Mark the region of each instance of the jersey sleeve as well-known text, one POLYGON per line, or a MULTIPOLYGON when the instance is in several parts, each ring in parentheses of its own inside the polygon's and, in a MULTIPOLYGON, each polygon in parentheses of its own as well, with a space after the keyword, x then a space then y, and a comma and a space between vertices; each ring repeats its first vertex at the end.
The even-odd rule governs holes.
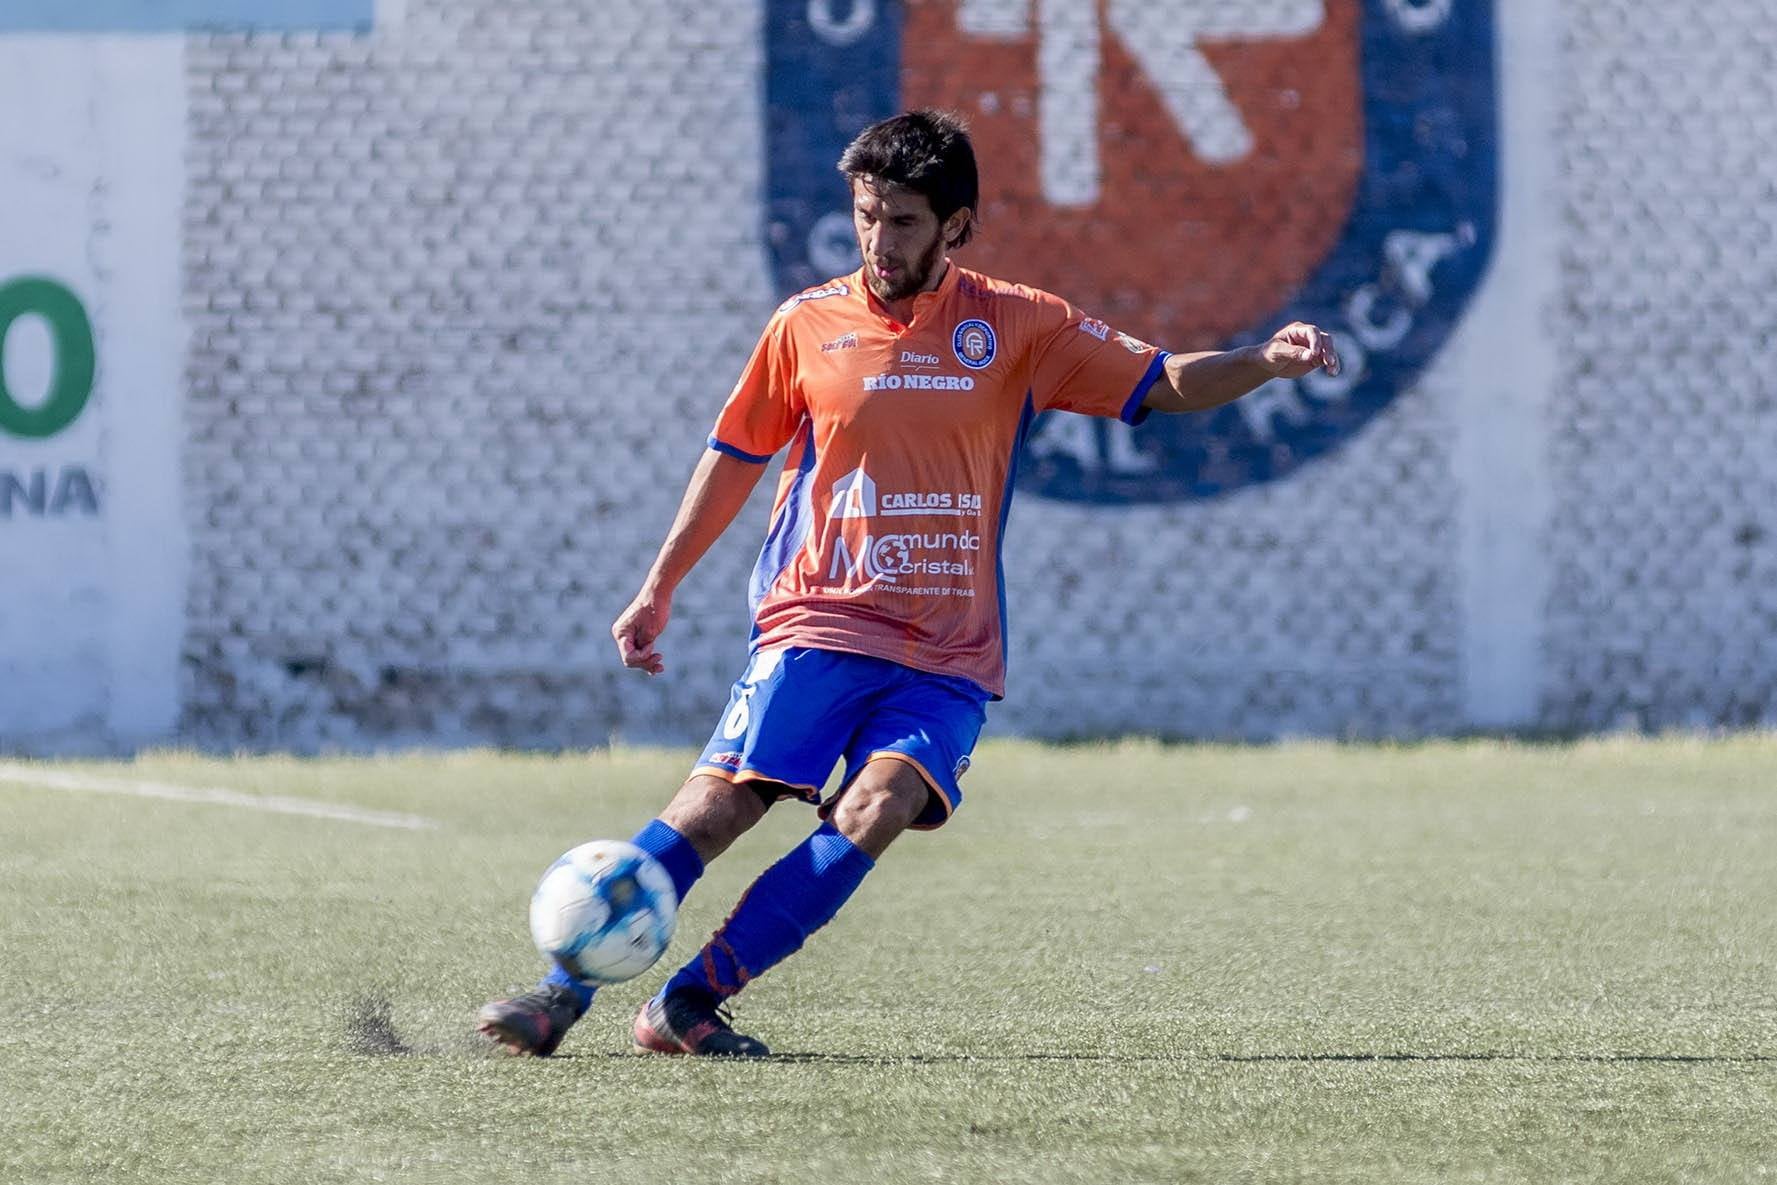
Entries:
POLYGON ((1059 410, 1140 423, 1149 413, 1142 403, 1155 382, 1161 380, 1167 353, 1085 315, 1061 299, 1042 293, 1034 308, 1032 394, 1036 411, 1059 410))
POLYGON ((768 324, 715 423, 708 440, 708 447, 746 461, 763 464, 791 440, 806 413, 798 390, 783 315, 779 314, 768 324))

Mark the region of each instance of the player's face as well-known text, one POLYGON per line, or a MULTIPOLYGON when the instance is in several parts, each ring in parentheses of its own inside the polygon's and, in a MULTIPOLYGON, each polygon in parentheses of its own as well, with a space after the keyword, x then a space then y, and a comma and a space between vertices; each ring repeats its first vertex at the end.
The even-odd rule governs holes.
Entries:
POLYGON ((852 182, 854 225, 864 263, 866 283, 881 302, 890 303, 905 300, 931 286, 945 257, 945 231, 925 195, 895 186, 877 185, 861 178, 852 182))

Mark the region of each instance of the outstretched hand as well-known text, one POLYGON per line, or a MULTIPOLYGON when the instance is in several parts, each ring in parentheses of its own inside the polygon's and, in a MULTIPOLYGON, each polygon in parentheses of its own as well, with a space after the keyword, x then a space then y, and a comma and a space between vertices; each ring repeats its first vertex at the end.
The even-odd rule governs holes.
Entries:
POLYGON ((654 644, 666 627, 670 616, 671 597, 667 595, 651 594, 645 590, 635 598, 614 623, 611 630, 621 660, 626 667, 643 670, 653 676, 664 672, 664 661, 654 644))
POLYGON ((1299 378, 1323 367, 1330 375, 1338 375, 1341 366, 1332 335, 1318 326, 1296 321, 1282 328, 1260 347, 1260 355, 1264 366, 1279 378, 1299 378))

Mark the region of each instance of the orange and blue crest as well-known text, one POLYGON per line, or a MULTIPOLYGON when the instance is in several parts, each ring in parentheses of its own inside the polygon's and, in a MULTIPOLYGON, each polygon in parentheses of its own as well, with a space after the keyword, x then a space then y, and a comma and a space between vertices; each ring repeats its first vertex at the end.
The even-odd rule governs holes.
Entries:
POLYGON ((1333 330, 1348 365, 1341 375, 1275 382, 1213 414, 1154 418, 1132 435, 1126 426, 1051 413, 1035 426, 1020 466, 1020 486, 1050 497, 1112 504, 1200 499, 1280 477, 1338 448, 1415 381, 1449 337, 1483 276, 1494 236, 1497 177, 1494 18, 1491 0, 769 0, 767 8, 768 242, 777 286, 786 295, 857 266, 847 194, 833 167, 846 143, 869 122, 912 107, 948 108, 968 118, 983 173, 978 235, 961 257, 970 268, 1053 291, 1113 327, 1179 352, 1254 343, 1290 320, 1312 321, 1333 330))

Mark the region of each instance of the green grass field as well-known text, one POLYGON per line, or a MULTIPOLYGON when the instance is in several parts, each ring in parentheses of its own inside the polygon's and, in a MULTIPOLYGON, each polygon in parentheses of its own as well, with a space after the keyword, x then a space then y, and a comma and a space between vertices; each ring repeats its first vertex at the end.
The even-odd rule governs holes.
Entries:
POLYGON ((629 835, 681 778, 689 753, 638 751, 547 758, 483 753, 312 761, 149 755, 134 763, 37 765, 31 770, 292 796, 429 817, 437 827, 417 830, 25 784, 0 782, 0 1182, 713 1182, 1756 1181, 1777 1185, 1777 737, 1512 746, 1210 748, 983 746, 952 826, 901 840, 834 925, 739 998, 739 1022, 785 1056, 746 1064, 626 1056, 628 1021, 639 1002, 716 924, 752 875, 814 825, 808 809, 785 804, 711 870, 681 916, 681 936, 661 968, 606 993, 553 1060, 488 1057, 469 1033, 476 1006, 540 970, 523 924, 530 884, 557 852, 582 838, 629 835))

